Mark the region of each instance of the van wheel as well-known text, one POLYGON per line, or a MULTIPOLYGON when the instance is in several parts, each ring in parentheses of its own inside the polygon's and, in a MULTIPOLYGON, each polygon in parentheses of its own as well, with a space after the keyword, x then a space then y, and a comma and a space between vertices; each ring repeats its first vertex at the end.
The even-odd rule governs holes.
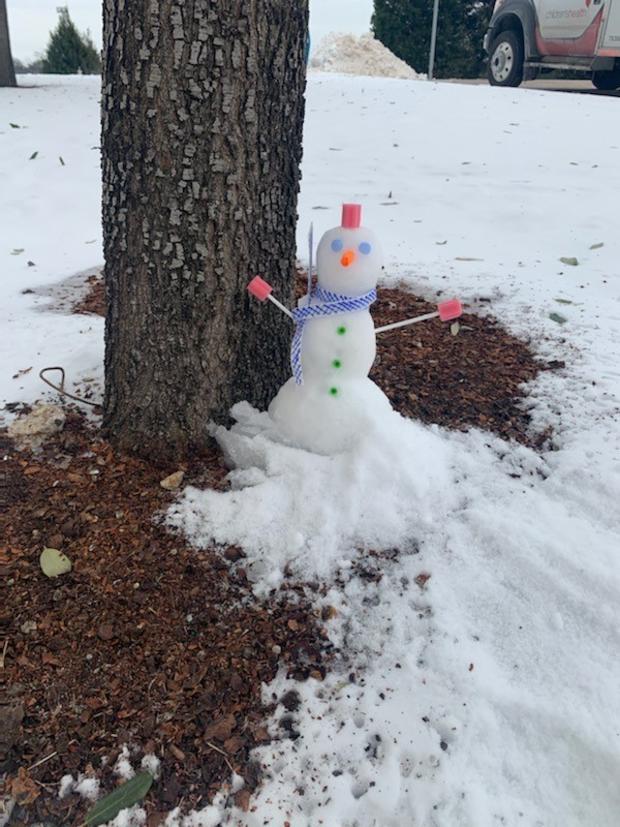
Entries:
POLYGON ((500 33, 491 46, 488 68, 488 79, 491 86, 516 87, 520 85, 523 79, 524 61, 522 38, 513 30, 507 30, 500 33))
POLYGON ((620 70, 616 69, 611 71, 603 71, 593 72, 592 81, 595 87, 600 90, 614 90, 620 87, 620 70))

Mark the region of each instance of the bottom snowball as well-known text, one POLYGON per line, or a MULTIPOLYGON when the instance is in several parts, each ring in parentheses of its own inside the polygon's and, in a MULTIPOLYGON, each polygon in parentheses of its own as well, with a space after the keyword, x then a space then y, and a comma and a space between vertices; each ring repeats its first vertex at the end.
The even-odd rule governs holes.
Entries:
POLYGON ((349 449, 356 440, 381 424, 392 411, 389 400, 374 382, 366 377, 340 381, 336 388, 310 381, 298 386, 292 377, 285 383, 269 406, 269 415, 282 435, 296 446, 322 454, 330 454, 349 449))

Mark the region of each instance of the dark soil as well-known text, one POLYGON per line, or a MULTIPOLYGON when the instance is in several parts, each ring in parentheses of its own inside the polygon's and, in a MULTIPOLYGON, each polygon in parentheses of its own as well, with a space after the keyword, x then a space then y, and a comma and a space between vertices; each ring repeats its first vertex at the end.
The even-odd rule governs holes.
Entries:
MULTIPOLYGON (((172 471, 116 453, 74 408, 69 408, 66 428, 37 455, 17 451, 0 431, 0 574, 6 584, 0 606, 0 782, 20 800, 11 823, 80 824, 88 805, 75 795, 57 799, 59 777, 86 771, 98 777, 105 792, 117 783, 111 769, 124 743, 131 747, 134 767, 146 752, 162 758, 162 775, 145 799, 151 827, 182 800, 184 810, 202 806, 230 779, 231 767, 246 779, 246 789, 237 795, 237 804, 245 807, 261 775, 249 756, 255 746, 270 740, 264 722, 272 708, 262 702, 261 687, 283 667, 298 679, 323 677, 331 655, 324 627, 331 613, 318 617, 302 596, 291 589, 265 604, 251 594, 239 548, 198 552, 161 525, 157 518, 174 496, 159 484, 172 471), (41 573, 38 556, 46 545, 63 550, 74 564, 71 572, 51 581, 41 573)), ((543 370, 564 367, 561 363, 544 364, 535 358, 525 343, 508 334, 493 318, 465 313, 456 336, 438 319, 378 336, 378 358, 371 375, 403 415, 457 430, 475 426, 527 445, 540 446, 550 435, 531 433, 523 386, 543 370)), ((405 290, 383 288, 372 312, 377 326, 436 309, 405 290)), ((202 487, 224 488, 226 471, 215 447, 185 465, 186 481, 202 487)), ((102 280, 91 276, 91 288, 74 312, 105 314, 102 280)), ((380 577, 380 560, 370 559, 361 576, 380 577)), ((299 699, 290 693, 281 699, 286 709, 295 709, 299 699)), ((281 737, 297 737, 283 728, 281 737)))

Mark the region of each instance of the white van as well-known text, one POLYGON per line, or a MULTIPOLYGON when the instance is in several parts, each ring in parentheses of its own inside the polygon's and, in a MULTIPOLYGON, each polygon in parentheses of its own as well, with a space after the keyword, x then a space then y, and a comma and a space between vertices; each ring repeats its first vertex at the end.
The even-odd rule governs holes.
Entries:
POLYGON ((489 56, 488 77, 491 84, 499 86, 518 86, 525 77, 531 77, 543 68, 578 70, 590 73, 596 88, 609 90, 620 88, 620 0, 496 0, 493 14, 484 42, 485 49, 489 56))

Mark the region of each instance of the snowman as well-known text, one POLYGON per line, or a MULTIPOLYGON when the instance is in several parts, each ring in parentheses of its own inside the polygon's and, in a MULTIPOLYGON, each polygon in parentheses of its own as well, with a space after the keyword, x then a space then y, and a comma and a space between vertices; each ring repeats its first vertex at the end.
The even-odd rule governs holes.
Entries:
POLYGON ((283 385, 269 407, 268 413, 285 439, 295 445, 318 453, 331 454, 350 448, 355 441, 389 422, 394 413, 386 396, 368 376, 376 355, 376 333, 438 316, 445 320, 460 315, 460 306, 457 300, 441 304, 438 312, 375 329, 369 310, 376 297, 377 280, 384 267, 383 253, 374 232, 361 226, 361 204, 343 204, 341 225, 326 232, 321 239, 317 252, 317 287, 301 300, 298 307, 291 312, 273 297, 270 285, 258 276, 248 286, 249 292, 260 300, 268 299, 296 323, 291 352, 292 377, 283 385))

